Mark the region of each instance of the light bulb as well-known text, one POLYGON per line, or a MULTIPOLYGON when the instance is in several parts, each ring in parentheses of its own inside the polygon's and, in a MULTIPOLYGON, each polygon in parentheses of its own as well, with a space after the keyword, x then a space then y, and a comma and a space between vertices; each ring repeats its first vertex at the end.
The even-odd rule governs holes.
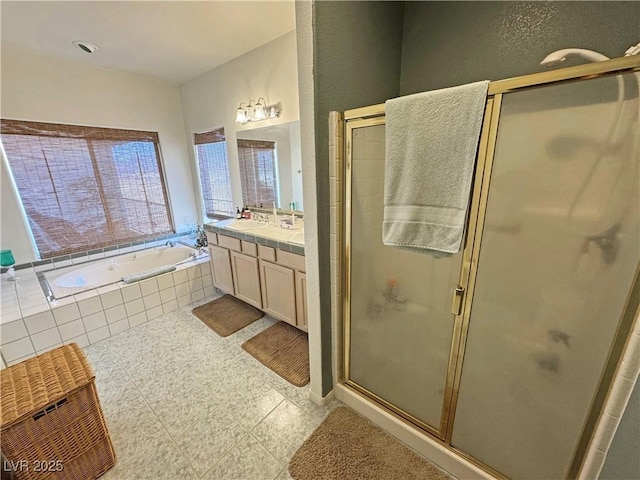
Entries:
POLYGON ((255 119, 255 112, 254 107, 255 106, 251 105, 252 100, 251 102, 250 100, 249 104, 246 109, 246 120, 247 122, 254 121, 255 119))
POLYGON ((258 121, 266 119, 267 117, 265 110, 266 104, 265 100, 261 97, 256 104, 254 110, 254 120, 258 121))
POLYGON ((243 124, 247 122, 247 114, 246 112, 242 107, 243 102, 242 101, 237 110, 236 118, 236 122, 239 123, 243 124))

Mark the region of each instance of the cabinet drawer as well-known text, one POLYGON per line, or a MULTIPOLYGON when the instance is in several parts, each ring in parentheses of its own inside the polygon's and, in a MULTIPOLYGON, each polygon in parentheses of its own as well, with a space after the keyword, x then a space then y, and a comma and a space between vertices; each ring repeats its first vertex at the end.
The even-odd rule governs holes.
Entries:
POLYGON ((256 244, 249 242, 245 241, 241 241, 241 246, 242 252, 248 255, 254 256, 254 257, 258 256, 257 252, 257 248, 256 244))
POLYGON ((241 241, 238 239, 222 235, 218 235, 218 245, 236 251, 241 251, 241 241))
POLYGON ((294 269, 300 271, 305 271, 305 257, 303 256, 280 250, 277 250, 277 263, 294 269))
POLYGON ((270 261, 275 262, 276 258, 275 249, 271 247, 269 247, 262 245, 258 245, 258 248, 259 258, 270 261))
POLYGON ((207 240, 209 244, 217 245, 218 243, 218 237, 216 233, 208 232, 206 232, 206 234, 207 240))

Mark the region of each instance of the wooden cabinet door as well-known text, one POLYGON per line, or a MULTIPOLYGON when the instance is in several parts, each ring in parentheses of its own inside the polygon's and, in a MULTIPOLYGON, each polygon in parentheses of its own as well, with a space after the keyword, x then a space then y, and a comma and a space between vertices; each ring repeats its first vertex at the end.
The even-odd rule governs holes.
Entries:
POLYGON ((262 290, 263 310, 276 318, 286 321, 292 325, 296 326, 296 310, 295 281, 294 270, 268 262, 260 260, 260 271, 262 290))
POLYGON ((249 304, 261 309, 263 308, 260 284, 260 279, 258 259, 241 253, 232 251, 231 253, 231 261, 233 273, 233 282, 235 289, 235 296, 249 304))
POLYGON ((219 289, 227 293, 233 294, 235 293, 230 258, 230 254, 229 250, 215 246, 210 245, 210 258, 213 275, 213 284, 219 289))
POLYGON ((297 321, 298 328, 308 332, 307 311, 307 293, 306 274, 298 271, 295 272, 296 288, 296 299, 297 321))

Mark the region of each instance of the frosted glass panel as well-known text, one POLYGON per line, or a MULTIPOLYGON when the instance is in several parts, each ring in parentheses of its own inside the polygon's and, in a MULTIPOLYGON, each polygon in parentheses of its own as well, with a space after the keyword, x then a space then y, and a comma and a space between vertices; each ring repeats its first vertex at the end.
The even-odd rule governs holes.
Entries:
POLYGON ((437 429, 439 429, 454 316, 450 314, 452 294, 458 278, 462 254, 446 258, 436 258, 382 245, 384 165, 384 125, 355 129, 353 134, 352 165, 351 312, 350 376, 351 380, 399 408, 437 429))
POLYGON ((634 76, 626 75, 624 101, 617 103, 618 86, 614 77, 549 87, 504 95, 501 115, 463 369, 452 440, 452 444, 511 478, 553 479, 566 477, 603 370, 639 260, 638 125, 638 88, 634 76))

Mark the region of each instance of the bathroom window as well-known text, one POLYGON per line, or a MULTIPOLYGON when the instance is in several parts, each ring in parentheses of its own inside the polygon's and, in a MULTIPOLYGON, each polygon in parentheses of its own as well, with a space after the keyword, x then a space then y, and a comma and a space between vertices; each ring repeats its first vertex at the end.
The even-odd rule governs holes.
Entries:
POLYGON ((279 198, 276 153, 276 143, 269 141, 238 139, 238 154, 241 173, 241 180, 244 205, 256 205, 263 204, 270 207, 274 201, 278 205, 279 198))
POLYGON ((2 119, 1 137, 10 167, 36 243, 41 257, 46 258, 128 242, 173 231, 172 222, 160 159, 158 133, 150 132, 9 120, 2 119))
POLYGON ((227 218, 233 216, 234 209, 226 150, 226 142, 224 128, 194 135, 194 142, 196 146, 200 180, 203 198, 205 213, 208 218, 227 218))

